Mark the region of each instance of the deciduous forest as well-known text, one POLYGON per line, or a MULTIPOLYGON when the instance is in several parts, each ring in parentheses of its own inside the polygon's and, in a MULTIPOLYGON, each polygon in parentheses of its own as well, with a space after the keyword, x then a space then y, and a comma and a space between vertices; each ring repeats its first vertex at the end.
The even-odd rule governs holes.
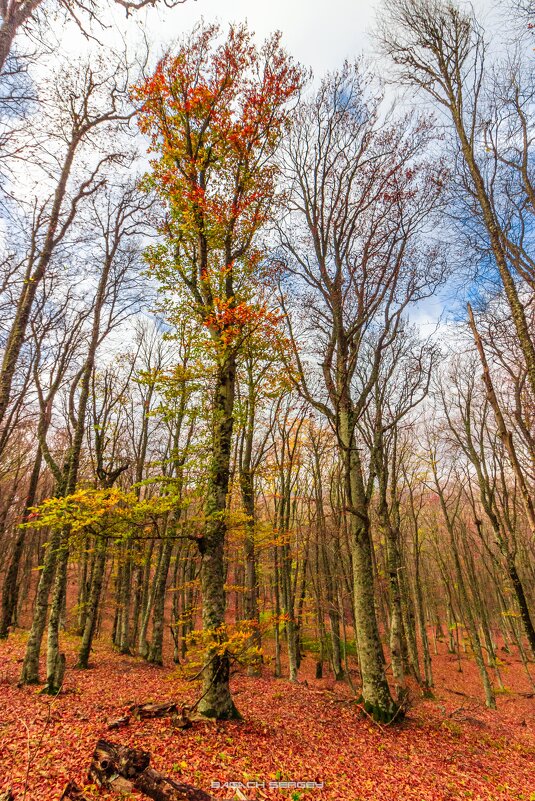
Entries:
POLYGON ((472 5, 454 0, 380 0, 366 53, 342 53, 338 69, 317 75, 288 51, 283 30, 263 38, 239 18, 230 25, 201 16, 192 29, 181 22, 182 0, 0 0, 0 798, 6 801, 285 799, 296 801, 534 801, 535 791, 535 50, 532 2, 472 5), (163 47, 144 22, 160 7, 173 31, 173 45, 163 47))

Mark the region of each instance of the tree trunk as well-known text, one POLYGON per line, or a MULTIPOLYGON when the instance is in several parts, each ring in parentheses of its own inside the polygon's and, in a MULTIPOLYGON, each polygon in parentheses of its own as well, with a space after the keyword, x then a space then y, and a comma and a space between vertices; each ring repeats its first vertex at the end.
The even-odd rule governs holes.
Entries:
POLYGON ((280 568, 283 610, 285 617, 285 626, 288 654, 289 678, 292 683, 297 681, 298 662, 297 649, 297 630, 295 617, 294 602, 291 579, 291 555, 288 543, 281 545, 281 563, 280 568))
POLYGON ((153 594, 150 580, 150 576, 152 565, 152 557, 154 549, 154 544, 153 540, 150 544, 148 553, 143 567, 142 588, 140 610, 141 621, 140 623, 137 650, 138 654, 144 658, 147 658, 149 649, 148 640, 148 628, 150 616, 152 610, 153 594))
POLYGON ((97 551, 93 566, 91 586, 86 614, 81 646, 78 659, 78 667, 84 669, 88 669, 88 663, 98 615, 98 611, 106 563, 106 540, 102 541, 97 541, 95 547, 97 551))
POLYGON ((389 581, 390 619, 390 625, 389 640, 392 670, 396 693, 400 697, 405 681, 403 661, 403 624, 400 579, 401 568, 398 538, 398 532, 392 528, 388 519, 388 510, 382 509, 383 526, 386 537, 387 569, 389 581))
POLYGON ((90 540, 88 536, 83 544, 82 561, 79 578, 78 597, 78 633, 82 637, 85 627, 88 610, 87 608, 92 585, 94 564, 94 550, 90 558, 90 540))
POLYGON ((507 569, 519 608, 524 631, 527 637, 533 658, 535 658, 535 630, 528 605, 522 582, 519 575, 513 558, 508 555, 507 562, 507 569))
POLYGON ((43 565, 40 574, 32 624, 24 658, 20 680, 20 684, 34 684, 39 682, 39 659, 41 644, 46 622, 49 595, 53 580, 60 537, 59 532, 53 531, 46 551, 43 565))
MULTIPOLYGON (((420 554, 418 538, 415 543, 415 552, 414 585, 416 600, 416 613, 420 638, 422 645, 424 667, 425 685, 425 690, 430 691, 433 686, 432 664, 429 646, 429 641, 427 633, 420 569, 420 554)), ((417 538, 418 536, 417 531, 418 527, 416 523, 415 530, 417 538)))
MULTIPOLYGON (((21 529, 18 534, 5 577, 2 595, 2 605, 0 625, 0 639, 6 638, 16 612, 19 593, 19 569, 25 541, 26 530, 21 529)), ((35 504, 40 473, 41 469, 42 455, 41 448, 38 447, 29 483, 22 520, 26 523, 29 509, 35 504)))
POLYGON ((47 677, 44 692, 53 695, 57 695, 61 687, 58 683, 58 678, 63 679, 58 672, 58 666, 60 658, 59 645, 59 629, 66 591, 69 554, 68 539, 68 531, 61 534, 52 599, 50 610, 48 625, 47 654, 47 677))
MULTIPOLYGON (((242 501, 245 513, 247 517, 245 530, 244 553, 245 570, 244 619, 248 621, 252 628, 251 645, 260 650, 261 646, 261 638, 259 625, 257 576, 256 567, 255 538, 256 519, 255 510, 254 477, 252 463, 256 402, 255 391, 256 393, 252 364, 248 361, 247 366, 248 389, 247 402, 247 418, 245 423, 239 461, 239 478, 242 501)), ((261 655, 248 665, 248 675, 257 676, 261 674, 261 655)))
MULTIPOLYGON (((261 639, 259 626, 258 603, 258 592, 256 566, 255 539, 255 515, 253 478, 249 466, 245 468, 240 467, 240 483, 243 505, 247 517, 244 547, 245 567, 244 617, 252 626, 251 644, 257 648, 261 649, 261 639)), ((261 672, 261 660, 259 656, 248 667, 248 676, 258 676, 261 672)))
POLYGON ((399 713, 390 693, 384 670, 384 659, 375 612, 374 586, 369 533, 365 524, 352 515, 353 540, 352 549, 355 615, 357 627, 357 640, 359 663, 362 679, 362 694, 364 706, 367 712, 378 721, 390 722, 399 713))
POLYGON ((276 544, 274 547, 274 574, 273 583, 274 589, 275 611, 274 639, 275 641, 275 677, 280 678, 282 674, 281 659, 280 632, 280 617, 281 613, 280 594, 280 584, 278 551, 279 549, 276 544))
POLYGON ((119 653, 126 655, 131 654, 130 625, 131 580, 132 570, 132 544, 128 543, 126 549, 125 562, 123 566, 120 599, 121 616, 120 619, 120 626, 118 634, 118 645, 119 653))
POLYGON ((213 402, 212 447, 209 469, 204 532, 198 546, 202 556, 200 573, 202 594, 202 612, 203 630, 215 641, 207 650, 205 668, 203 672, 203 695, 199 705, 199 713, 219 719, 238 718, 239 714, 232 699, 229 686, 230 670, 230 658, 226 651, 219 653, 218 645, 226 636, 224 632, 226 608, 224 550, 227 528, 227 498, 229 486, 231 446, 236 373, 235 357, 231 354, 225 354, 218 368, 213 402))
POLYGON ((351 549, 353 576, 353 599, 355 611, 357 649, 362 680, 362 696, 364 707, 373 718, 379 721, 388 722, 402 717, 401 712, 391 695, 385 673, 385 661, 376 617, 372 545, 369 526, 369 512, 360 459, 354 441, 354 430, 348 413, 343 409, 340 413, 346 493, 351 533, 351 549))
POLYGON ((167 580, 173 547, 173 540, 168 537, 163 544, 162 552, 154 582, 153 599, 153 619, 152 638, 147 659, 150 663, 161 665, 163 664, 163 657, 162 653, 163 645, 164 614, 165 610, 165 596, 167 580))

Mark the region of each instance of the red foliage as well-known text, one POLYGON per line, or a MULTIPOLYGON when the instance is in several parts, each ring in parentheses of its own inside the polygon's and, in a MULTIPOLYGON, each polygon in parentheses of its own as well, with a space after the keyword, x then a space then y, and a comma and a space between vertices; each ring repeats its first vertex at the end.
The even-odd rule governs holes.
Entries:
POLYGON ((227 344, 251 320, 247 280, 255 271, 261 255, 254 243, 255 236, 269 217, 277 198, 276 185, 277 168, 273 155, 289 122, 289 103, 297 97, 302 79, 301 71, 281 47, 279 33, 257 48, 245 26, 231 26, 225 40, 220 40, 218 26, 199 26, 174 54, 167 54, 152 76, 133 89, 133 96, 140 104, 138 119, 140 129, 149 137, 154 158, 145 183, 158 194, 166 213, 161 228, 166 245, 148 250, 148 261, 162 282, 172 290, 176 288, 176 277, 188 292, 198 316, 216 339, 222 333, 227 344))
MULTIPOLYGON (((211 782, 266 781, 266 790, 243 789, 245 797, 280 799, 298 798, 319 801, 443 801, 458 799, 485 801, 529 801, 535 785, 535 732, 532 700, 516 694, 529 689, 518 659, 507 656, 502 671, 510 692, 498 697, 498 713, 484 709, 475 666, 466 656, 462 658, 463 673, 457 673, 456 659, 442 652, 434 661, 437 689, 437 701, 417 700, 403 725, 382 730, 359 715, 344 685, 312 678, 313 660, 305 658, 302 673, 308 684, 295 685, 271 678, 267 667, 261 679, 237 676, 232 686, 245 722, 197 722, 188 730, 173 729, 169 719, 133 721, 130 726, 113 733, 113 739, 151 751, 153 766, 168 775, 210 791, 211 782), (269 780, 324 782, 323 790, 269 790, 269 780)), ((178 680, 172 668, 151 667, 140 660, 120 656, 99 645, 91 671, 67 670, 65 690, 55 701, 39 695, 34 688, 16 688, 24 642, 19 636, 0 645, 0 666, 2 705, 0 736, 0 787, 12 785, 16 799, 23 799, 29 751, 31 762, 28 774, 26 801, 51 801, 58 798, 68 778, 83 784, 93 748, 98 736, 110 737, 106 722, 120 716, 131 702, 176 700, 179 704, 195 699, 194 687, 178 680)), ((233 790, 212 790, 216 798, 233 798, 233 790)), ((73 665, 75 640, 67 661, 73 665)), ((96 793, 96 797, 108 799, 111 795, 96 793)))

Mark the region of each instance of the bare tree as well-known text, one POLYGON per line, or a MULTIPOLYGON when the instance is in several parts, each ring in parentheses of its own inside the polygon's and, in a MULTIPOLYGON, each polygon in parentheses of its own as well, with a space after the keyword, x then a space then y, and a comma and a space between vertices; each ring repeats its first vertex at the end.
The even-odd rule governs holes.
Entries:
MULTIPOLYGON (((39 303, 31 322, 32 336, 35 353, 32 363, 33 384, 37 393, 39 411, 37 417, 37 446, 22 514, 22 522, 26 522, 31 508, 36 504, 39 480, 43 461, 43 452, 40 443, 44 444, 53 420, 53 415, 58 394, 69 379, 69 371, 80 347, 83 328, 87 314, 77 306, 71 289, 67 289, 59 303, 56 295, 62 295, 63 286, 58 294, 57 280, 45 281, 41 284, 39 303)), ((17 532, 9 565, 5 575, 2 596, 2 617, 0 623, 0 637, 6 637, 17 607, 20 562, 26 538, 26 529, 22 528, 17 532)), ((43 582, 47 598, 50 586, 43 582)), ((50 560, 54 554, 51 548, 46 558, 50 560)), ((45 565, 45 575, 50 574, 45 565)), ((20 398, 25 393, 19 392, 20 398)))
POLYGON ((48 122, 50 129, 46 131, 48 156, 48 164, 44 162, 46 180, 48 169, 51 194, 43 200, 36 198, 32 210, 31 233, 22 262, 18 296, 13 299, 13 314, 7 331, 0 374, 0 427, 3 423, 10 403, 13 380, 25 338, 37 290, 53 261, 55 254, 65 242, 82 207, 106 182, 106 167, 123 159, 124 143, 119 151, 113 150, 89 159, 83 147, 90 144, 98 149, 100 143, 96 133, 117 137, 132 116, 127 104, 128 71, 121 70, 121 63, 108 59, 107 66, 102 62, 82 65, 59 74, 50 93, 53 107, 48 122))
POLYGON ((318 362, 322 383, 316 384, 300 355, 288 300, 283 300, 293 340, 299 390, 309 403, 328 418, 335 431, 343 465, 346 510, 350 520, 357 646, 366 708, 379 719, 392 719, 400 714, 388 686, 374 603, 373 555, 370 528, 370 505, 373 488, 373 469, 368 471, 357 428, 379 382, 383 360, 403 328, 403 316, 410 303, 431 293, 442 276, 442 267, 433 248, 424 249, 418 234, 440 195, 441 180, 419 159, 429 141, 429 130, 420 120, 407 118, 393 122, 380 122, 379 95, 370 88, 370 78, 358 65, 346 65, 343 71, 325 79, 316 97, 302 108, 287 148, 287 167, 290 198, 288 218, 280 228, 292 296, 299 290, 300 302, 307 306, 307 323, 303 328, 317 346, 311 359, 318 362))
MULTIPOLYGON (((122 191, 110 190, 92 200, 92 230, 98 237, 89 261, 91 271, 99 270, 98 278, 90 304, 90 321, 83 358, 70 383, 66 413, 69 429, 69 442, 60 464, 48 444, 46 437, 41 437, 40 446, 44 458, 56 481, 56 494, 67 495, 74 491, 78 477, 85 431, 91 381, 95 366, 97 350, 107 336, 135 310, 139 298, 129 290, 133 272, 138 267, 139 251, 131 241, 143 227, 140 218, 148 203, 131 188, 123 187, 122 191)), ((56 692, 60 683, 59 624, 66 586, 69 551, 69 530, 67 526, 50 544, 45 567, 41 572, 38 593, 44 601, 36 607, 22 671, 21 681, 32 684, 38 680, 38 661, 52 574, 55 570, 53 593, 50 610, 48 630, 47 687, 50 693, 56 692)))
MULTIPOLYGON (((535 632, 518 562, 518 539, 520 527, 512 489, 512 475, 508 473, 503 451, 508 445, 507 437, 500 449, 499 442, 504 437, 498 422, 495 431, 491 417, 492 405, 486 394, 476 386, 475 357, 463 365, 460 360, 453 364, 447 377, 448 389, 442 384, 440 391, 443 412, 453 439, 475 471, 481 508, 492 532, 492 536, 499 549, 516 598, 523 626, 531 649, 535 647, 535 632)), ((476 516, 476 524, 479 535, 484 536, 483 521, 476 516)), ((517 485, 522 493, 524 480, 522 473, 517 485)), ((501 426, 506 425, 502 417, 501 426)))
POLYGON ((489 119, 485 90, 489 77, 486 37, 472 10, 465 10, 448 0, 384 0, 382 16, 378 36, 383 49, 397 67, 397 79, 403 84, 414 87, 430 97, 445 114, 452 127, 458 147, 461 178, 473 209, 486 234, 489 250, 495 262, 505 294, 526 367, 529 385, 535 396, 535 343, 527 318, 525 304, 514 271, 517 266, 519 276, 525 277, 527 266, 520 257, 510 260, 512 239, 506 221, 505 228, 495 200, 496 163, 508 162, 511 169, 518 174, 523 189, 529 193, 531 165, 527 160, 530 141, 525 126, 525 107, 515 89, 517 79, 513 79, 511 100, 505 104, 515 107, 515 115, 503 110, 504 119, 496 118, 497 106, 489 119), (512 126, 520 136, 502 136, 502 124, 512 126), (518 137, 520 141, 520 156, 514 154, 518 137), (487 134, 487 148, 483 144, 486 130, 487 134), (505 138, 505 150, 500 149, 505 138))
MULTIPOLYGON (((44 15, 49 14, 55 9, 60 9, 77 24, 80 29, 87 35, 87 30, 91 23, 101 24, 102 8, 96 0, 40 0, 0 0, 0 75, 11 52, 15 38, 24 29, 32 26, 38 14, 44 15)), ((113 0, 113 2, 123 7, 128 15, 132 11, 151 6, 155 6, 159 0, 113 0)), ((185 2, 185 0, 163 0, 163 4, 169 9, 185 2)))

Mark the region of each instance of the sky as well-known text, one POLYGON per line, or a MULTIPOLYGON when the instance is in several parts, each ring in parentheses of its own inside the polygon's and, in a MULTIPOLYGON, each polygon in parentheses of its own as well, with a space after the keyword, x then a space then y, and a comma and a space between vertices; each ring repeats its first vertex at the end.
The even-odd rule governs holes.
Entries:
MULTIPOLYGON (((282 30, 285 47, 299 61, 312 69, 317 77, 340 66, 346 58, 352 59, 364 51, 368 53, 374 50, 370 37, 381 0, 188 0, 172 9, 166 9, 164 0, 160 0, 155 7, 133 13, 126 20, 124 9, 118 5, 113 13, 116 30, 135 38, 135 29, 142 29, 151 41, 157 43, 171 42, 183 33, 188 31, 202 18, 208 22, 218 21, 223 23, 247 21, 250 28, 262 39, 276 30, 282 30)), ((475 0, 474 5, 481 18, 496 14, 497 9, 504 6, 504 0, 475 0)))
MULTIPOLYGON (((245 21, 261 40, 276 30, 282 30, 285 47, 299 61, 312 68, 317 76, 339 66, 347 58, 351 58, 368 48, 365 34, 372 28, 377 0, 188 0, 170 11, 160 2, 156 8, 138 12, 130 18, 127 28, 142 27, 152 41, 170 41, 191 29, 201 17, 207 22, 218 21, 224 23, 245 21)), ((124 30, 125 24, 124 12, 120 9, 114 16, 120 30, 124 30)))
MULTIPOLYGON (((150 43, 152 64, 163 50, 182 35, 190 31, 197 21, 220 22, 224 27, 231 22, 246 22, 261 41, 277 29, 282 32, 284 45, 294 58, 307 67, 311 67, 317 80, 327 71, 338 69, 345 59, 352 59, 363 53, 372 56, 374 52, 372 33, 380 6, 380 0, 187 0, 171 9, 166 8, 164 0, 160 0, 154 7, 131 13, 127 18, 123 7, 110 3, 105 20, 106 29, 96 33, 99 39, 118 42, 123 38, 133 50, 143 36, 150 43)), ((444 310, 444 300, 438 296, 413 309, 411 317, 420 327, 429 331, 435 328, 444 310)), ((488 23, 499 12, 500 0, 475 0, 474 4, 481 20, 488 23)), ((76 53, 84 42, 75 26, 67 26, 62 44, 66 50, 76 53)))

